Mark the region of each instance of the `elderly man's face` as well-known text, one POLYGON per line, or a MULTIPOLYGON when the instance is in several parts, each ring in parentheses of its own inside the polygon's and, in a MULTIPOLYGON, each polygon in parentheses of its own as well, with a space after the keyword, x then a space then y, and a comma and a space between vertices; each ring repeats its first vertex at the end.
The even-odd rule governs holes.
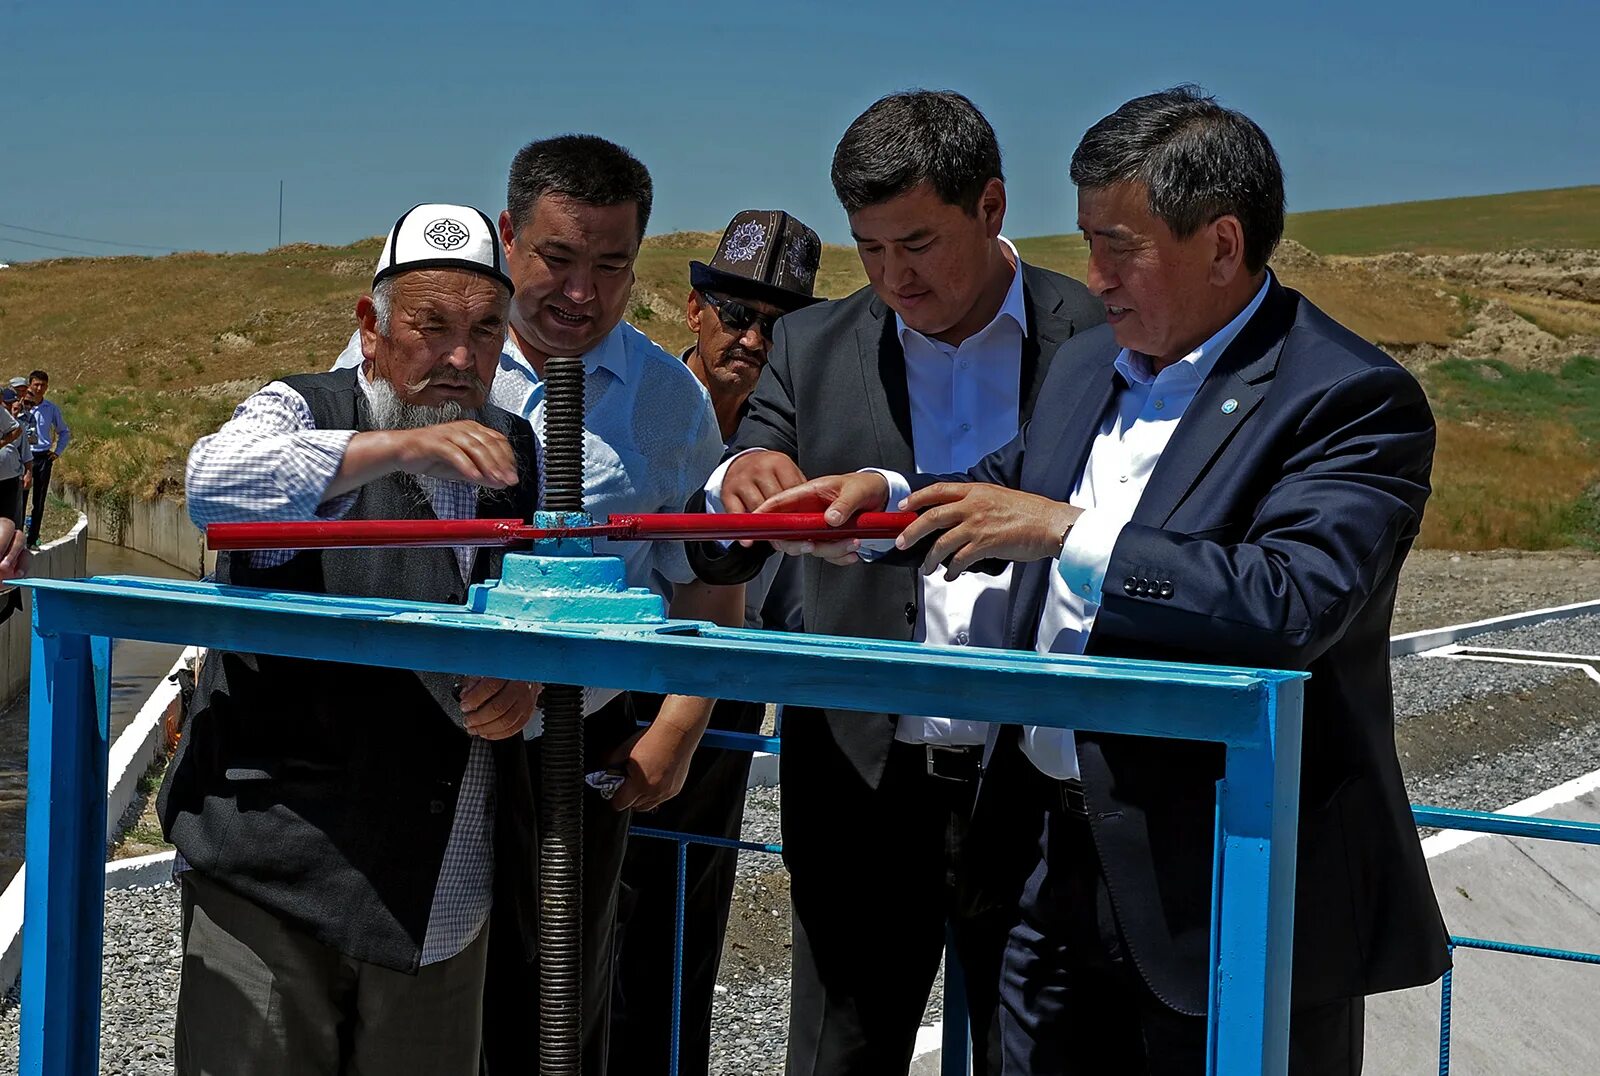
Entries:
POLYGON ((638 205, 632 202, 595 207, 555 193, 539 197, 528 220, 515 230, 509 212, 501 213, 500 232, 509 273, 516 287, 511 318, 521 343, 545 357, 581 355, 603 339, 622 319, 634 277, 633 264, 639 250, 638 205))
MULTIPOLYGON (((762 332, 759 322, 754 321, 742 330, 730 329, 723 321, 714 305, 692 290, 687 301, 687 325, 697 336, 697 353, 712 383, 712 391, 746 397, 753 391, 767 360, 771 342, 762 332)), ((757 300, 739 298, 733 302, 774 320, 786 312, 774 305, 757 300)))
POLYGON ((392 278, 389 334, 379 334, 372 299, 364 296, 357 309, 369 378, 388 380, 403 403, 434 408, 453 401, 466 410, 482 407, 503 347, 509 299, 504 285, 482 274, 462 269, 415 270, 392 278))
POLYGON ((1128 182, 1101 189, 1080 189, 1078 225, 1090 247, 1087 285, 1105 304, 1117 344, 1167 364, 1182 358, 1214 332, 1224 299, 1215 279, 1217 245, 1214 222, 1184 240, 1175 236, 1167 224, 1149 210, 1147 189, 1142 183, 1128 182))
POLYGON ((975 215, 942 200, 930 184, 924 183, 884 203, 863 208, 848 217, 866 275, 878 296, 913 329, 931 338, 951 335, 962 338, 984 327, 971 323, 986 287, 991 283, 992 245, 1001 228, 1005 207, 1004 185, 993 179, 981 196, 975 215))

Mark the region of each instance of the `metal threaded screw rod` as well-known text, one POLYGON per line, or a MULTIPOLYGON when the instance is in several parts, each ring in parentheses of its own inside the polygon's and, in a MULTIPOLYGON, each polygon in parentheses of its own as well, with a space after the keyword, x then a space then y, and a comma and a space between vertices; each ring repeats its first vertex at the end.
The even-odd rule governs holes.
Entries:
MULTIPOLYGON (((545 685, 542 696, 544 717, 540 768, 539 913, 539 1055, 541 1076, 579 1076, 581 1064, 582 1004, 582 928, 583 688, 569 685, 545 685)), ((546 364, 545 459, 545 511, 583 512, 583 433, 585 373, 581 357, 551 357, 546 364)))

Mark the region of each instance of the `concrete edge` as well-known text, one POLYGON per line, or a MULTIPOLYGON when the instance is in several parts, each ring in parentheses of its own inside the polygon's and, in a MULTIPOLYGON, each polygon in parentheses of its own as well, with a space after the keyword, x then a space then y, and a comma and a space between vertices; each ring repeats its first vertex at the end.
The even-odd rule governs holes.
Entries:
POLYGON ((746 788, 767 788, 779 786, 779 755, 767 752, 753 752, 746 788))
POLYGON ((66 535, 46 544, 40 548, 39 552, 43 553, 54 549, 61 545, 76 542, 80 534, 88 528, 88 517, 83 511, 78 511, 78 520, 66 535))
POLYGON ((142 856, 108 862, 106 870, 106 890, 152 887, 172 881, 172 870, 176 852, 170 849, 165 851, 142 856))
POLYGON ((1436 649, 1472 636, 1534 624, 1591 614, 1600 613, 1600 599, 1524 612, 1439 628, 1416 631, 1392 637, 1390 643, 1390 658, 1410 655, 1436 649))
MULTIPOLYGON (((107 828, 109 834, 136 795, 138 782, 148 768, 160 746, 165 710, 178 693, 178 686, 164 677, 109 750, 107 828)), ((25 903, 26 880, 24 864, 0 895, 0 995, 10 990, 20 974, 22 957, 22 927, 25 903)), ((107 889, 158 884, 171 876, 172 851, 110 862, 106 866, 107 889)), ((169 672, 175 672, 196 655, 196 647, 186 648, 169 672)))
POLYGON ((110 749, 108 771, 107 832, 111 835, 124 812, 136 797, 138 781, 149 767, 161 746, 165 713, 173 701, 179 698, 179 687, 170 677, 196 659, 199 650, 191 646, 184 649, 168 672, 147 698, 141 708, 110 749))

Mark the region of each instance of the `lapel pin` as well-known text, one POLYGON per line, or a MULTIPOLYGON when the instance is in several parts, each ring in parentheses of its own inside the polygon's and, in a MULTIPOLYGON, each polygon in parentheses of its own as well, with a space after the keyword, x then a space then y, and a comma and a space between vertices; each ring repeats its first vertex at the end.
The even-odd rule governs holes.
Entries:
POLYGON ((1238 400, 1231 398, 1223 402, 1221 406, 1221 410, 1223 414, 1231 414, 1238 408, 1238 400))

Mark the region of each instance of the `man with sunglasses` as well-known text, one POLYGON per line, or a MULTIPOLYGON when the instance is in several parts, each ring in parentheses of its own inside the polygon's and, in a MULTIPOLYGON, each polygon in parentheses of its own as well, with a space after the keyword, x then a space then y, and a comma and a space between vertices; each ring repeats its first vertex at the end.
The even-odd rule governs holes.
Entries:
MULTIPOLYGON (((691 262, 686 324, 697 338, 681 357, 709 393, 723 440, 731 440, 768 359, 777 318, 820 301, 813 294, 822 244, 813 230, 783 211, 749 210, 735 215, 709 263, 691 262)), ((610 1056, 611 1072, 667 1073, 671 1041, 671 987, 676 887, 676 844, 668 841, 636 838, 629 842, 624 862, 610 1056)), ((678 1072, 690 1076, 708 1072, 713 995, 736 875, 735 850, 690 844, 686 860, 681 1037, 678 1072)), ((659 806, 649 822, 652 827, 722 838, 739 837, 750 765, 749 752, 702 747, 695 753, 681 795, 659 806)), ((800 631, 799 564, 792 558, 772 557, 745 587, 745 626, 775 630, 800 631)), ((745 733, 758 732, 766 708, 758 703, 724 699, 713 708, 710 728, 745 733)), ((660 697, 634 694, 633 707, 642 720, 654 713, 660 697)))

